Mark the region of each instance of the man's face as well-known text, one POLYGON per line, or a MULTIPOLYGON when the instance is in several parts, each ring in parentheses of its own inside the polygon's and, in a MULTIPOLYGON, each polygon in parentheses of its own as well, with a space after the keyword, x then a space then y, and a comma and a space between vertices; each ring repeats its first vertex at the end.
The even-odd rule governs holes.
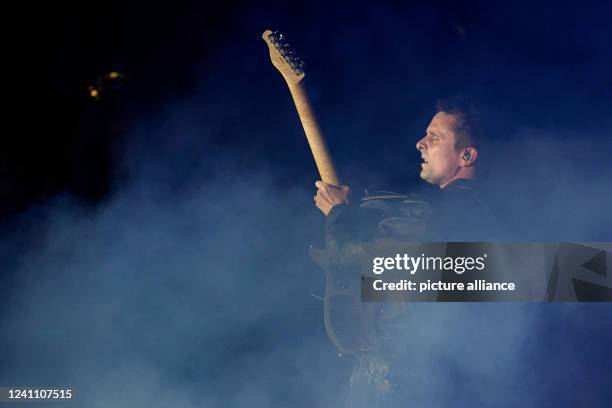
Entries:
POLYGON ((443 112, 438 112, 432 119, 426 130, 426 134, 422 139, 417 142, 416 147, 420 152, 423 160, 421 167, 420 177, 430 183, 439 185, 443 187, 449 181, 456 175, 460 168, 461 151, 455 150, 456 135, 454 130, 457 123, 457 117, 443 112))

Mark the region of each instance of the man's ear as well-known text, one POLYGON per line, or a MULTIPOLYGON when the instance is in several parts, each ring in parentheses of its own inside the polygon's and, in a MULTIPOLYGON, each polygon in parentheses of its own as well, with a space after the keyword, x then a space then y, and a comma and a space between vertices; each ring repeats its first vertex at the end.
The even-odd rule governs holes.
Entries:
POLYGON ((478 156, 478 151, 476 148, 472 147, 468 147, 463 150, 463 151, 461 155, 460 163, 458 164, 462 167, 467 167, 473 165, 473 164, 476 160, 478 156))

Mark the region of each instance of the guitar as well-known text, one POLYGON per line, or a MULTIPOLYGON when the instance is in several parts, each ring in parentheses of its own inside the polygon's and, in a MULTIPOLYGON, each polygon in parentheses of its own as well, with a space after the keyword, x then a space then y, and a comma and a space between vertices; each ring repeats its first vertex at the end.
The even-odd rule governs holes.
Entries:
MULTIPOLYGON (((261 36, 268 46, 271 61, 274 66, 281 74, 287 84, 295 105, 319 173, 323 182, 339 187, 341 183, 332 160, 325 138, 319 126, 302 83, 305 77, 304 64, 289 46, 284 35, 277 31, 266 30, 261 36)), ((314 262, 326 273, 326 286, 324 304, 324 323, 327 334, 332 342, 341 353, 353 354, 358 347, 358 342, 361 318, 361 308, 357 285, 351 283, 348 274, 333 270, 328 263, 326 251, 310 246, 310 255, 314 262)))
POLYGON ((339 187, 341 184, 329 152, 326 141, 319 126, 302 83, 305 76, 303 62, 295 54, 287 43, 286 39, 282 33, 265 30, 262 37, 268 46, 271 61, 284 78, 289 88, 318 170, 322 180, 327 183, 339 187))

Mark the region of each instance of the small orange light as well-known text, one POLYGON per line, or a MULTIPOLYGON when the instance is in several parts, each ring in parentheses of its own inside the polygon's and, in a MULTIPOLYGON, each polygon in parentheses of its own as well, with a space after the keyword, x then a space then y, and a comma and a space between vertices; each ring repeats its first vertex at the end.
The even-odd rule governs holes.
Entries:
POLYGON ((97 98, 99 94, 97 89, 93 88, 91 88, 90 91, 90 96, 94 98, 97 98))
POLYGON ((119 78, 122 75, 119 72, 113 71, 108 74, 108 78, 113 79, 119 78))

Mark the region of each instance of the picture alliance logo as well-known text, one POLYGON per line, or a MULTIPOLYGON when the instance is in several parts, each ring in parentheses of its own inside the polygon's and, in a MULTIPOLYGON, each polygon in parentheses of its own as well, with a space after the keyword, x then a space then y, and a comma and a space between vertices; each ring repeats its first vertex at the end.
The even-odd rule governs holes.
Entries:
POLYGON ((478 257, 442 257, 438 256, 434 257, 425 256, 425 254, 416 257, 405 254, 396 254, 395 257, 377 257, 373 258, 372 269, 373 273, 378 275, 388 271, 405 271, 413 275, 419 271, 447 271, 451 270, 458 274, 462 274, 467 271, 477 270, 482 271, 486 266, 487 255, 486 253, 478 257))

